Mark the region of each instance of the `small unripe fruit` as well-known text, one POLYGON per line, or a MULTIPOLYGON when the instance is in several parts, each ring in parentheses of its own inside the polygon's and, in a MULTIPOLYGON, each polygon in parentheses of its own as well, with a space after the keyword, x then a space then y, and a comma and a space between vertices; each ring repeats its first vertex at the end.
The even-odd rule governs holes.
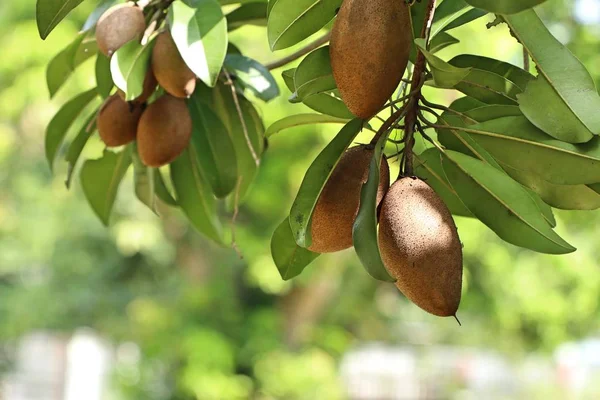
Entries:
POLYGON ((143 113, 138 126, 137 137, 138 152, 143 163, 151 167, 159 167, 168 164, 177 158, 189 144, 192 131, 192 121, 185 101, 165 93, 156 101, 148 106, 143 113))
POLYGON ((196 86, 196 76, 187 65, 181 56, 173 39, 169 31, 165 31, 158 35, 156 39, 152 54, 152 69, 158 82, 167 92, 173 96, 181 98, 189 98, 194 91, 196 86))
POLYGON ((380 216, 378 241, 383 263, 391 276, 397 279, 396 285, 407 298, 426 311, 437 316, 455 316, 461 299, 463 255, 462 247, 452 215, 442 200, 427 183, 417 178, 408 177, 400 180, 393 184, 383 201, 380 216))
POLYGON ((109 147, 115 147, 124 145, 133 141, 136 137, 137 127, 143 110, 141 105, 130 104, 126 102, 119 96, 115 94, 108 98, 100 109, 97 119, 97 127, 101 140, 109 147))
POLYGON ((404 0, 344 0, 334 23, 330 45, 330 51, 332 71, 343 101, 351 112, 358 117, 368 119, 377 113, 391 96, 401 80, 407 66, 412 40, 412 32, 409 7, 404 0))
MULTIPOLYGON (((352 247, 353 243, 352 234, 353 225, 359 209, 360 195, 363 184, 368 180, 369 167, 373 156, 373 150, 365 146, 358 146, 350 149, 344 154, 333 171, 320 196, 314 211, 311 224, 311 232, 312 242, 308 250, 320 253, 326 253, 340 251, 352 247)), ((389 167, 385 157, 380 164, 380 183, 377 196, 378 203, 382 200, 389 186, 389 167)))
POLYGON ((127 3, 114 6, 107 10, 99 19, 96 28, 96 38, 99 49, 107 56, 110 56, 125 44, 130 41, 142 35, 146 28, 145 18, 141 9, 132 2, 127 3))

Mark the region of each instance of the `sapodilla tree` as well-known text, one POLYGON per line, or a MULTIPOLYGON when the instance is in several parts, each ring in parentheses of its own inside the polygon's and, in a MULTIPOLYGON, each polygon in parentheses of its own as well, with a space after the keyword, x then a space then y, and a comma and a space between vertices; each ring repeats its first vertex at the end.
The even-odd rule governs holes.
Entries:
MULTIPOLYGON (((600 96, 586 67, 548 31, 534 8, 545 0, 466 0, 462 2, 427 0, 337 0, 303 5, 296 0, 272 0, 252 3, 240 2, 157 0, 119 4, 86 23, 86 30, 49 64, 48 85, 52 96, 69 80, 62 71, 72 71, 87 57, 96 56, 96 88, 69 100, 51 121, 46 138, 47 157, 51 166, 64 147, 71 173, 80 173, 83 191, 103 222, 108 223, 115 196, 97 196, 98 192, 113 190, 133 164, 140 186, 152 178, 153 194, 139 199, 150 208, 158 201, 178 206, 194 226, 209 239, 225 245, 220 211, 243 197, 260 164, 266 138, 292 126, 319 123, 344 124, 310 166, 287 216, 276 230, 270 243, 274 260, 284 280, 297 276, 322 253, 352 247, 369 275, 384 282, 392 282, 412 301, 433 315, 456 316, 462 292, 462 246, 452 215, 478 218, 506 242, 538 252, 559 255, 576 250, 555 232, 553 208, 590 210, 600 207, 600 116, 600 96), (505 24, 524 50, 523 67, 473 54, 460 54, 446 61, 435 53, 457 42, 451 29, 489 17, 489 29, 505 24), (244 48, 229 42, 228 31, 250 24, 264 21, 271 50, 289 49, 322 30, 322 37, 267 65, 254 61, 244 48), (280 72, 293 102, 306 104, 315 113, 288 116, 265 130, 255 104, 275 99, 280 91, 271 72, 301 59, 297 66, 280 72), (77 161, 96 127, 108 146, 118 145, 96 160, 77 161), (436 90, 454 90, 464 95, 450 104, 435 104, 423 94, 426 85, 436 90), (81 127, 70 145, 66 140, 73 125, 81 127), (131 127, 139 109, 143 110, 133 136, 131 127), (170 164, 170 176, 154 169, 170 164), (111 182, 112 186, 98 189, 96 182, 111 182), (389 183, 388 159, 395 176, 389 183)), ((78 2, 38 0, 38 27, 44 39, 78 2)))

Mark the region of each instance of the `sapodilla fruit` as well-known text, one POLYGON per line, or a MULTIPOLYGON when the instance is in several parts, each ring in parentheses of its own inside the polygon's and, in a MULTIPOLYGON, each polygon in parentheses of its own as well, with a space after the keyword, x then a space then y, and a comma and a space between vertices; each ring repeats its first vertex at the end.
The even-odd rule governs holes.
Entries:
POLYGON ((99 111, 97 119, 97 127, 101 140, 109 147, 115 147, 127 144, 135 140, 138 125, 143 109, 141 105, 132 104, 126 103, 119 95, 115 94, 107 99, 99 111))
MULTIPOLYGON (((136 104, 141 104, 146 103, 155 91, 157 86, 157 81, 151 69, 148 69, 143 82, 143 89, 142 94, 135 99, 130 102, 136 104)), ((122 99, 125 100, 125 94, 120 88, 117 92, 122 99)))
POLYGON ((143 163, 150 167, 160 167, 173 161, 183 152, 190 142, 192 130, 192 121, 185 100, 166 94, 148 106, 143 113, 138 126, 137 135, 138 152, 143 163))
MULTIPOLYGON (((371 161, 373 157, 373 150, 365 146, 357 146, 346 151, 334 169, 319 198, 313 213, 311 228, 312 242, 308 250, 320 253, 326 253, 340 251, 352 247, 353 243, 352 236, 352 228, 359 209, 360 195, 363 184, 367 181, 371 161)), ((377 195, 378 204, 383 198, 389 186, 389 167, 387 161, 384 157, 380 167, 380 182, 377 195)))
POLYGON ((391 96, 401 80, 407 66, 412 38, 412 32, 409 7, 404 0, 344 0, 334 23, 330 44, 330 51, 332 71, 343 101, 353 114, 363 119, 368 119, 377 113, 391 96))
POLYGON ((129 2, 109 8, 100 18, 96 26, 96 38, 99 49, 107 56, 110 56, 125 44, 130 41, 143 34, 146 28, 145 18, 142 10, 132 2, 129 2))
POLYGON ((437 316, 455 316, 461 299, 463 255, 462 247, 452 215, 442 200, 427 183, 417 178, 406 177, 393 184, 383 201, 380 215, 378 243, 384 265, 392 277, 397 279, 396 285, 403 294, 422 309, 437 316))
POLYGON ((153 49, 151 62, 154 75, 159 83, 167 92, 176 97, 183 98, 189 98, 194 91, 196 86, 196 76, 186 64, 180 54, 170 32, 166 31, 158 35, 153 49))

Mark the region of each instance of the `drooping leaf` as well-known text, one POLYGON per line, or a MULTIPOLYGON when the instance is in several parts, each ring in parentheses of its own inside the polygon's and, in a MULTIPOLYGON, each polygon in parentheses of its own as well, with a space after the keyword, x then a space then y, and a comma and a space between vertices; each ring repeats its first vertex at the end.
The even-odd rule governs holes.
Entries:
POLYGON ((45 140, 45 148, 46 158, 51 169, 53 169, 53 165, 57 154, 70 128, 75 120, 79 115, 98 95, 95 88, 78 95, 66 103, 57 113, 49 123, 46 131, 45 140))
POLYGON ((189 67, 206 85, 213 87, 216 83, 225 59, 228 44, 227 21, 222 12, 220 4, 215 0, 195 0, 193 7, 182 1, 177 1, 172 4, 169 10, 168 19, 171 34, 183 59, 189 67))
POLYGON ((378 206, 377 197, 380 181, 380 169, 385 145, 388 138, 388 134, 384 134, 379 140, 373 153, 373 157, 370 163, 367 182, 361 187, 360 202, 360 208, 354 223, 352 232, 354 248, 365 270, 375 279, 388 282, 393 282, 396 280, 390 276, 382 261, 378 243, 378 219, 377 210, 378 206))
POLYGON ((486 163, 461 153, 446 151, 442 164, 448 180, 468 209, 480 220, 489 227, 504 240, 515 245, 543 253, 556 254, 566 254, 576 250, 556 234, 541 214, 535 202, 523 187, 502 171, 486 163))
POLYGON ((519 104, 523 112, 532 123, 555 138, 573 143, 583 143, 588 141, 595 135, 600 134, 600 115, 597 111, 600 107, 600 99, 593 79, 582 63, 561 43, 550 33, 533 9, 519 14, 503 16, 513 34, 521 42, 536 64, 539 74, 538 78, 527 86, 526 92, 519 97, 519 104), (543 102, 538 100, 544 98, 543 102))
POLYGON ((71 185, 72 179, 76 165, 84 148, 92 134, 96 131, 96 123, 95 121, 97 113, 96 109, 80 128, 79 132, 69 146, 65 159, 68 165, 67 168, 67 176, 65 182, 66 187, 69 189, 71 185))
POLYGON ((46 79, 50 97, 53 97, 68 79, 81 63, 94 54, 89 47, 84 41, 86 34, 80 33, 75 40, 53 58, 48 65, 46 72, 46 79))
POLYGON ((228 30, 232 31, 246 25, 265 26, 267 22, 267 2, 248 2, 250 3, 244 4, 226 15, 228 30))
POLYGON ((458 39, 451 35, 445 32, 441 32, 433 38, 430 43, 430 53, 434 54, 452 45, 460 43, 458 39))
POLYGON ((114 85, 112 78, 110 67, 110 59, 103 54, 99 52, 98 54, 95 66, 95 74, 96 78, 97 90, 100 96, 105 99, 109 97, 114 85))
POLYGON ((323 124, 344 124, 348 122, 348 119, 343 119, 326 115, 316 114, 296 114, 281 119, 273 123, 267 130, 264 136, 268 138, 283 130, 304 125, 323 124))
POLYGON ((160 169, 156 169, 153 174, 154 182, 155 193, 157 197, 166 204, 175 207, 179 206, 178 205, 177 201, 168 189, 163 176, 160 169))
POLYGON ((436 8, 430 34, 432 38, 434 37, 446 29, 448 25, 449 25, 473 9, 473 7, 469 5, 463 0, 455 0, 453 1, 444 1, 436 8))
POLYGON ((155 170, 144 165, 139 156, 136 144, 134 142, 132 156, 134 176, 134 188, 135 194, 139 201, 148 207, 153 213, 157 214, 156 205, 155 180, 154 176, 155 170))
POLYGON ((219 244, 223 244, 223 228, 217 214, 217 204, 209 186, 202 177, 198 167, 198 160, 194 150, 190 147, 183 152, 170 166, 171 177, 176 195, 177 202, 192 225, 200 232, 219 244))
POLYGON ((434 81, 436 86, 442 88, 453 88, 467 76, 470 72, 470 68, 458 68, 451 65, 428 51, 424 39, 416 39, 415 44, 425 56, 430 66, 434 81))
POLYGON ((212 189, 214 194, 219 198, 225 197, 235 189, 238 176, 238 169, 234 145, 226 127, 216 114, 199 98, 199 91, 191 97, 188 103, 188 107, 192 118, 193 130, 191 143, 196 154, 200 171, 212 189))
POLYGON ((115 85, 125 93, 127 101, 132 101, 139 97, 143 92, 143 85, 146 74, 149 67, 149 62, 154 42, 153 40, 144 46, 136 40, 132 40, 124 45, 114 53, 110 61, 111 73, 112 79, 115 85))
POLYGON ((272 50, 280 50, 294 45, 307 38, 318 31, 322 28, 335 17, 337 9, 341 6, 342 0, 279 0, 268 5, 270 9, 267 26, 267 31, 269 43, 272 50))
POLYGON ((469 23, 482 17, 487 16, 488 12, 484 10, 475 8, 461 15, 457 18, 448 24, 444 27, 444 31, 446 31, 454 29, 469 23))
POLYGON ((236 76, 236 82, 240 83, 242 87, 249 90, 259 98, 264 101, 269 101, 279 96, 280 92, 276 81, 268 69, 258 62, 250 58, 241 55, 229 54, 225 60, 225 68, 236 76))
POLYGON ((335 90, 337 86, 333 76, 330 59, 329 50, 329 46, 324 46, 308 54, 296 69, 294 77, 294 84, 296 91, 298 97, 301 101, 310 96, 316 94, 335 90))
POLYGON ((546 1, 547 0, 465 0, 466 2, 475 7, 497 14, 514 14, 534 7, 546 1))
POLYGON ((105 150, 102 158, 95 160, 87 160, 83 165, 80 172, 81 185, 84 193, 89 203, 96 214, 100 219, 104 225, 108 226, 114 204, 120 184, 125 174, 131 163, 131 146, 127 146, 123 151, 116 153, 105 150))
POLYGON ((319 155, 312 164, 305 176, 291 210, 289 221, 297 244, 307 249, 312 244, 311 231, 312 216, 319 197, 329 177, 344 153, 361 130, 363 122, 358 119, 354 119, 346 124, 338 134, 326 147, 319 155))
POLYGON ((36 11, 36 18, 39 34, 42 39, 46 39, 47 37, 58 24, 76 7, 84 1, 82 0, 37 0, 36 11))
POLYGON ((287 218, 278 226, 273 235, 271 241, 271 251, 273 259, 283 280, 289 280, 301 274, 304 269, 320 255, 301 247, 296 244, 289 222, 289 218, 287 218))

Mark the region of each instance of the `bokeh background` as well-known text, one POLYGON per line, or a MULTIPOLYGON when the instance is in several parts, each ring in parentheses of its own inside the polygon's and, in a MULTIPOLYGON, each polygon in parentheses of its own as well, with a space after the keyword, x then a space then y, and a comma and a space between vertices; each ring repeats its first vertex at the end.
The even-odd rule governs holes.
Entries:
MULTIPOLYGON (((363 271, 352 251, 323 256, 293 282, 283 282, 269 256, 269 236, 288 211, 306 169, 335 130, 330 127, 297 128, 273 137, 248 202, 241 208, 237 226, 237 244, 244 259, 231 249, 216 248, 193 231, 175 211, 158 219, 133 196, 131 175, 121 187, 111 228, 104 228, 88 207, 77 183, 69 192, 64 186, 65 165, 58 166, 53 177, 44 158, 44 129, 63 101, 93 85, 93 62, 88 61, 51 102, 45 84, 45 68, 50 59, 71 41, 96 2, 87 0, 43 43, 35 30, 35 0, 0 1, 0 398, 8 400, 204 400, 223 399, 292 400, 367 399, 600 399, 600 212, 557 212, 560 233, 580 249, 575 254, 558 257, 540 255, 505 244, 479 222, 466 219, 457 220, 465 250, 465 279, 460 328, 454 320, 431 317, 404 299, 392 285, 375 282, 363 271)), ((538 10, 550 28, 585 63, 600 85, 600 0, 550 0, 538 10)), ((443 58, 464 52, 496 57, 521 65, 521 49, 503 26, 487 30, 483 19, 453 32, 463 43, 443 51, 443 58)), ((234 33, 231 39, 248 55, 264 62, 282 56, 269 53, 264 28, 245 28, 234 33)), ((288 104, 285 86, 280 99, 260 106, 267 125, 288 114, 304 112, 303 106, 288 104)), ((457 94, 449 92, 428 93, 435 101, 448 104, 457 94)), ((99 156, 103 147, 95 137, 85 156, 99 156)))

